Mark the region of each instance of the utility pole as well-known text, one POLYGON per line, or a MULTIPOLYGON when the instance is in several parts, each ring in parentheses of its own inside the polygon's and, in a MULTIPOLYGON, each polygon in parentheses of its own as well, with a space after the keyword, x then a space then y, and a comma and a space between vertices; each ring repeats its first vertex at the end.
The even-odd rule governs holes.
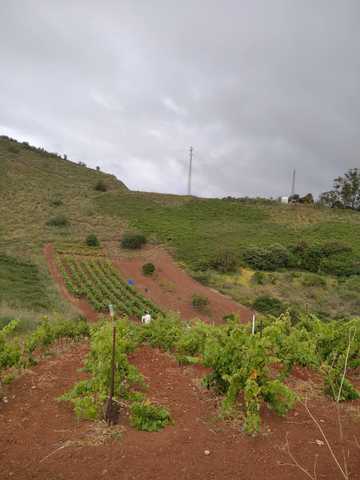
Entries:
POLYGON ((296 171, 294 168, 293 172, 292 181, 291 195, 292 197, 295 193, 296 176, 296 171))
POLYGON ((191 188, 192 172, 192 168, 193 152, 193 148, 194 147, 190 146, 189 155, 189 165, 188 182, 188 195, 191 195, 191 188))

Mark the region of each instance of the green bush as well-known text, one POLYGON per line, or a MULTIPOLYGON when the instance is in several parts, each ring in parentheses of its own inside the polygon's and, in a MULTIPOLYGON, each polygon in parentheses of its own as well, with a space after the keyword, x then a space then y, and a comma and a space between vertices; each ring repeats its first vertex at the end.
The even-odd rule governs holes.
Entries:
POLYGON ((151 276, 155 271, 155 267, 153 263, 147 263, 142 266, 143 275, 144 274, 146 276, 151 276))
POLYGON ((131 405, 130 410, 130 420, 132 425, 138 430, 152 432, 160 430, 170 423, 171 420, 169 412, 165 408, 147 401, 140 402, 135 402, 131 405))
POLYGON ((193 294, 192 299, 192 304, 193 308, 199 310, 203 310, 208 306, 209 302, 208 298, 205 296, 198 294, 193 294))
POLYGON ((325 278, 319 275, 315 274, 303 274, 301 281, 302 285, 306 287, 326 287, 327 283, 325 278))
POLYGON ((99 247, 100 245, 100 243, 96 235, 94 234, 89 234, 86 239, 86 245, 87 245, 91 247, 99 247))
POLYGON ((95 189, 96 191, 105 192, 109 189, 108 188, 106 184, 103 180, 98 180, 98 181, 95 186, 95 189))
POLYGON ((226 252, 221 252, 216 255, 210 262, 210 266, 214 269, 223 273, 234 272, 236 271, 238 264, 235 254, 229 251, 224 251, 226 252))
POLYGON ((279 244, 275 244, 267 248, 252 247, 248 249, 243 252, 243 258, 246 264, 252 268, 256 270, 262 270, 273 271, 278 269, 287 267, 289 263, 290 256, 290 252, 283 246, 279 244))
POLYGON ((253 275, 251 279, 254 284, 259 285, 264 285, 266 281, 266 278, 264 273, 260 271, 256 271, 253 275))
POLYGON ((60 227, 64 227, 69 225, 69 221, 65 215, 59 215, 52 217, 47 221, 47 225, 50 226, 60 227))
POLYGON ((122 237, 121 242, 121 247, 127 249, 139 249, 143 247, 146 243, 147 242, 146 238, 143 234, 127 233, 122 237))
POLYGON ((346 254, 341 254, 322 259, 320 264, 320 268, 324 273, 332 275, 336 275, 340 277, 346 277, 360 274, 360 258, 354 258, 352 254, 346 254))
POLYGON ((262 295, 257 297, 253 303, 253 308, 259 312, 266 314, 270 314, 276 316, 278 316, 285 311, 285 307, 281 301, 277 298, 266 295, 262 295))

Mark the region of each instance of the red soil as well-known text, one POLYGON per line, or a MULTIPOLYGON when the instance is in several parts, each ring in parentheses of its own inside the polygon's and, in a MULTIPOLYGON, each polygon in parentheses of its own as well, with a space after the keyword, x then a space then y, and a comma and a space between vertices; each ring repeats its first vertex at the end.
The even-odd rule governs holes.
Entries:
POLYGON ((47 261, 48 267, 51 275, 58 286, 60 290, 61 295, 75 307, 82 314, 91 321, 97 320, 98 316, 97 312, 91 308, 91 307, 85 299, 80 299, 75 297, 70 294, 65 285, 63 278, 61 274, 58 270, 55 260, 55 253, 54 248, 52 244, 46 244, 43 249, 43 253, 47 261))
MULTIPOLYGON (((293 454, 301 464, 312 471, 315 455, 319 455, 318 462, 318 479, 336 479, 340 477, 325 445, 316 441, 323 440, 320 433, 300 406, 285 418, 280 418, 265 409, 262 413, 264 423, 263 432, 253 439, 240 432, 240 425, 228 425, 215 419, 217 412, 217 398, 197 385, 202 371, 191 367, 178 367, 170 356, 144 346, 133 355, 132 360, 144 374, 149 385, 149 397, 170 409, 174 423, 158 433, 139 432, 132 429, 125 419, 120 440, 116 439, 102 423, 77 422, 69 405, 57 402, 56 398, 84 375, 77 371, 88 348, 83 344, 52 360, 44 361, 7 387, 7 403, 0 402, 0 478, 22 480, 59 480, 113 478, 124 480, 189 480, 200 479, 233 480, 237 479, 302 480, 305 475, 294 467, 281 465, 291 461, 282 450, 287 433, 293 454), (102 444, 105 431, 109 440, 102 444)), ((334 404, 322 398, 311 400, 311 410, 320 421, 336 453, 341 454, 334 404)), ((360 479, 360 455, 355 443, 355 435, 359 440, 359 422, 347 415, 342 419, 346 436, 345 448, 349 450, 348 464, 352 480, 360 479)), ((347 408, 359 408, 359 403, 352 402, 347 408)))
POLYGON ((253 312, 249 309, 237 303, 228 297, 215 290, 202 285, 191 277, 175 263, 172 257, 162 248, 146 248, 131 258, 117 257, 112 258, 114 265, 118 267, 124 277, 135 281, 135 287, 142 293, 164 309, 180 312, 182 318, 188 320, 199 318, 208 322, 221 323, 225 315, 235 313, 245 322, 250 320, 253 312), (200 294, 206 296, 209 301, 209 312, 201 312, 194 310, 191 303, 193 294, 200 294), (145 277, 142 272, 142 265, 147 262, 152 262, 156 267, 156 273, 150 277, 145 277))
MULTIPOLYGON (((263 407, 261 414, 263 423, 262 432, 253 438, 241 433, 241 422, 229 424, 216 420, 219 399, 198 385, 204 369, 192 367, 179 367, 169 355, 147 347, 140 348, 130 359, 143 373, 149 386, 148 397, 168 407, 175 423, 156 433, 137 432, 130 427, 127 418, 123 416, 122 427, 107 428, 101 423, 77 422, 70 406, 56 401, 57 397, 69 389, 75 382, 84 377, 78 370, 87 351, 87 344, 80 344, 53 359, 44 361, 5 388, 6 402, 0 400, 0 479, 31 480, 89 480, 103 478, 127 480, 194 480, 198 479, 235 480, 266 479, 270 480, 305 479, 304 474, 299 469, 289 465, 291 458, 282 450, 287 434, 292 452, 300 464, 312 472, 315 458, 318 454, 318 479, 341 479, 340 475, 319 431, 300 404, 286 417, 282 419, 263 407), (121 430, 121 438, 114 438, 121 430)), ((193 292, 203 293, 209 297, 213 320, 218 321, 235 306, 245 320, 251 313, 224 297, 194 282, 174 264, 168 255, 161 251, 151 255, 158 268, 158 277, 154 279, 143 278, 140 269, 144 259, 125 260, 117 259, 116 263, 126 276, 130 276, 137 282, 137 286, 150 288, 149 295, 161 306, 179 310, 186 319, 194 316, 189 301, 193 292), (164 292, 160 282, 162 276, 175 284, 175 294, 164 292)), ((335 404, 317 393, 319 388, 310 372, 297 371, 288 383, 298 391, 310 393, 310 408, 324 430, 338 458, 342 459, 342 444, 345 448, 351 480, 360 480, 360 401, 348 402, 341 409, 345 441, 340 444, 335 404)), ((55 265, 51 246, 46 246, 44 250, 52 274, 64 296, 91 318, 96 319, 88 305, 69 296, 55 265)))

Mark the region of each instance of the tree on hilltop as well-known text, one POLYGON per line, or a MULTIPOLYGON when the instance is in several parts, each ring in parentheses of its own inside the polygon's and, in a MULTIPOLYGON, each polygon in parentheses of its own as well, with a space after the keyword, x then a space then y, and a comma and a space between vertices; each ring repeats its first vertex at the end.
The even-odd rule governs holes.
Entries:
POLYGON ((343 208, 360 209, 360 170, 357 168, 353 168, 348 170, 345 174, 334 179, 333 190, 320 194, 320 202, 329 207, 334 208, 343 208))

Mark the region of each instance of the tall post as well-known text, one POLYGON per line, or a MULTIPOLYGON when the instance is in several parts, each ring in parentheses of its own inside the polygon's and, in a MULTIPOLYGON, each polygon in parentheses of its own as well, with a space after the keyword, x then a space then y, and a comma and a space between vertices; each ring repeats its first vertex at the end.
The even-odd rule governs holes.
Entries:
POLYGON ((256 317, 255 313, 253 313, 252 318, 252 335, 256 334, 255 333, 255 325, 256 317))
POLYGON ((294 168, 293 172, 292 181, 291 195, 292 197, 295 193, 296 177, 296 171, 294 168))
POLYGON ((192 171, 192 166, 193 152, 193 148, 194 147, 190 146, 189 155, 189 165, 188 182, 188 195, 191 195, 191 189, 192 171))

